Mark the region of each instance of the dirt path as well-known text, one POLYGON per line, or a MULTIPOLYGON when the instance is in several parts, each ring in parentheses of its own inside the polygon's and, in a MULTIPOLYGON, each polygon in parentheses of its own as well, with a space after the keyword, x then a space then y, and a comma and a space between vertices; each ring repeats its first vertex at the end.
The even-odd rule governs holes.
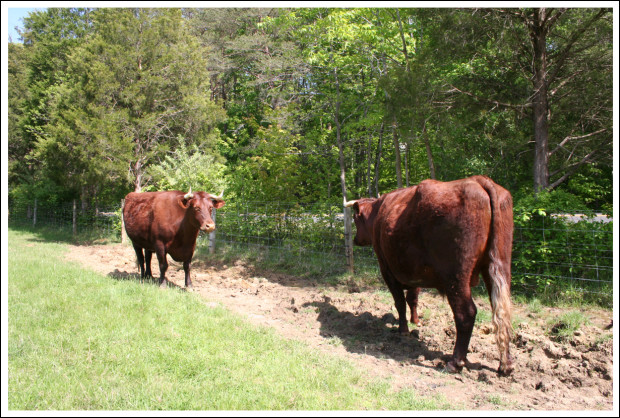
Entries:
MULTIPOLYGON (((433 291, 422 291, 419 310, 423 324, 407 337, 398 335, 394 308, 390 293, 358 291, 344 287, 317 287, 315 283, 282 274, 262 271, 241 263, 210 265, 195 259, 192 265, 193 288, 210 303, 218 303, 258 324, 272 327, 284 337, 303 341, 315 349, 346 358, 375 376, 388 377, 395 388, 412 387, 422 395, 442 394, 458 408, 466 410, 613 410, 613 340, 612 313, 604 310, 583 310, 579 312, 589 320, 573 337, 571 342, 562 342, 550 336, 554 324, 548 321, 564 313, 561 309, 542 308, 533 312, 525 306, 515 305, 513 316, 517 321, 514 343, 511 347, 516 369, 512 376, 504 378, 497 377, 498 355, 490 322, 490 308, 488 299, 476 300, 480 322, 476 322, 468 356, 470 366, 455 376, 442 371, 453 348, 455 333, 454 324, 448 302, 433 291)), ((111 277, 138 278, 133 248, 121 245, 73 246, 67 257, 111 277)), ((179 287, 185 286, 182 265, 169 260, 168 279, 179 287)), ((152 271, 158 271, 155 258, 152 271)))

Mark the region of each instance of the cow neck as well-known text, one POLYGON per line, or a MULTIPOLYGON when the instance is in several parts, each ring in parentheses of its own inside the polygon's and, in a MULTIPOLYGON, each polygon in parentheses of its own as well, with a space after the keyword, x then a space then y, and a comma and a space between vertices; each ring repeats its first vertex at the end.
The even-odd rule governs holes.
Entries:
POLYGON ((371 238, 372 242, 376 242, 375 237, 375 227, 374 229, 376 219, 382 204, 384 200, 384 196, 374 199, 371 203, 371 207, 372 209, 368 217, 368 221, 370 224, 371 238))
POLYGON ((188 207, 185 211, 184 215, 180 224, 177 235, 183 243, 191 243, 195 242, 198 235, 200 229, 199 225, 197 226, 193 223, 195 222, 191 217, 190 213, 191 207, 188 207))

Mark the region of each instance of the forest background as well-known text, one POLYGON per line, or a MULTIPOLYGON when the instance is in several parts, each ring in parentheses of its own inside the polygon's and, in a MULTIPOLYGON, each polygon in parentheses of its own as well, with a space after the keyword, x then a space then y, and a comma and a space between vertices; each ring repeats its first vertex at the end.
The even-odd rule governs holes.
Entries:
POLYGON ((477 174, 487 175, 511 191, 518 206, 547 205, 547 209, 612 211, 613 203, 613 9, 609 8, 416 8, 50 8, 29 13, 20 32, 21 41, 8 44, 8 199, 28 198, 61 203, 79 199, 83 208, 117 203, 131 190, 189 189, 222 192, 228 201, 329 202, 340 205, 344 200, 381 194, 431 178, 451 180, 477 174))

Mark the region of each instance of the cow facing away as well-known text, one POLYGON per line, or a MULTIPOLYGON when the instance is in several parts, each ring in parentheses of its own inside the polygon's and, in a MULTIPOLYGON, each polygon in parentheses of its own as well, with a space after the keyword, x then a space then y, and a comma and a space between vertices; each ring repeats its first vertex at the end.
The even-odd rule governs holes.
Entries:
POLYGON ((136 253, 140 270, 141 278, 152 277, 151 266, 151 259, 154 251, 158 259, 160 271, 160 286, 165 287, 167 284, 165 274, 168 267, 167 258, 168 253, 176 262, 182 262, 185 274, 185 287, 191 289, 190 264, 195 250, 197 238, 199 231, 211 232, 215 230, 215 224, 212 218, 212 208, 220 209, 225 203, 220 196, 215 196, 205 192, 191 192, 187 193, 179 191, 145 192, 133 192, 126 195, 123 213, 126 232, 131 240, 136 253))
POLYGON ((509 375, 513 370, 512 359, 509 352, 509 343, 512 336, 510 291, 513 226, 512 197, 508 191, 485 176, 474 176, 469 178, 447 182, 426 179, 418 185, 396 190, 377 198, 367 198, 346 202, 345 206, 353 208, 356 231, 354 243, 361 246, 372 245, 378 260, 381 273, 394 299, 399 318, 399 333, 409 334, 406 316, 406 302, 411 306, 413 323, 417 316, 417 296, 420 288, 435 288, 447 298, 453 313, 457 332, 453 355, 446 367, 450 372, 460 372, 464 366, 477 310, 471 295, 471 287, 477 285, 481 274, 489 294, 493 313, 492 321, 500 354, 499 375, 509 375))

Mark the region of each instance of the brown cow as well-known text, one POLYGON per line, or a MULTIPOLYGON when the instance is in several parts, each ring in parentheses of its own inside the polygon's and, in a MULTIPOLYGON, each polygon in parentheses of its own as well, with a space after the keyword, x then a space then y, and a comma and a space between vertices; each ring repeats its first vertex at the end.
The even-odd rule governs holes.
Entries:
POLYGON ((152 277, 151 266, 152 253, 155 252, 159 262, 160 272, 160 286, 165 287, 167 283, 165 277, 165 273, 168 267, 166 254, 170 254, 175 261, 182 262, 185 274, 185 286, 191 290, 190 265, 194 252, 199 231, 212 232, 216 227, 211 215, 213 208, 221 208, 225 203, 221 196, 216 196, 203 192, 197 192, 191 193, 191 187, 189 192, 173 191, 130 193, 126 196, 123 214, 126 232, 131 240, 136 253, 142 278, 148 276, 152 277))
POLYGON ((426 179, 418 185, 393 191, 378 198, 365 198, 344 203, 354 209, 354 219, 357 230, 354 243, 361 246, 372 245, 378 260, 381 273, 394 298, 399 317, 399 333, 409 334, 406 316, 406 301, 411 305, 413 323, 417 317, 416 307, 419 288, 436 288, 441 294, 446 295, 453 312, 457 333, 453 356, 447 365, 447 371, 456 372, 463 370, 477 310, 471 295, 471 287, 477 285, 481 273, 488 291, 493 311, 493 323, 500 354, 499 374, 508 375, 513 371, 512 359, 509 352, 509 343, 512 336, 510 291, 511 279, 511 259, 513 228, 512 197, 508 191, 484 176, 474 176, 469 178, 447 182, 426 179))

